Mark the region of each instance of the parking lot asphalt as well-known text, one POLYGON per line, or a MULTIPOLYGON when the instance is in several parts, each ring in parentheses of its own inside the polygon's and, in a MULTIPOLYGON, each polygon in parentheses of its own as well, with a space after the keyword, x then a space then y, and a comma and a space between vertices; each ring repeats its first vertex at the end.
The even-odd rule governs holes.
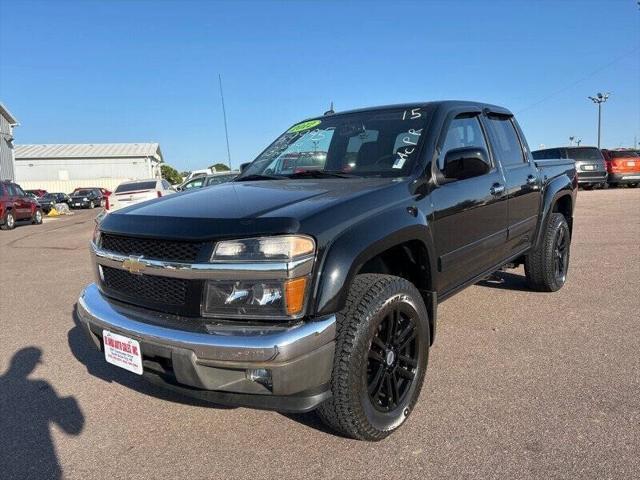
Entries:
POLYGON ((533 293, 525 288, 522 268, 502 274, 503 283, 481 282, 443 303, 439 308, 438 331, 420 400, 411 417, 399 431, 381 443, 364 443, 339 437, 324 428, 313 414, 298 415, 205 405, 160 390, 135 375, 105 363, 100 353, 92 349, 71 315, 80 290, 93 279, 87 248, 97 210, 76 212, 74 216, 46 219, 42 226, 27 225, 0 233, 0 458, 1 478, 259 478, 536 478, 638 478, 640 470, 640 324, 637 307, 640 293, 640 189, 623 189, 579 192, 568 282, 557 294, 533 293))

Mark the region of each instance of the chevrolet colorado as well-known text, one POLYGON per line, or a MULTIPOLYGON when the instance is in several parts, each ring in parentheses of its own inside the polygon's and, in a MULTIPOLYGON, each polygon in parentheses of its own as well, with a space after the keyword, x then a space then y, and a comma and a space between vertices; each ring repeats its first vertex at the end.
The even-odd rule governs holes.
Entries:
POLYGON ((91 245, 97 280, 83 291, 77 303, 78 320, 107 361, 175 391, 217 403, 294 412, 316 410, 327 424, 346 436, 366 440, 380 440, 399 427, 410 414, 419 396, 436 330, 437 304, 506 265, 524 264, 530 288, 553 293, 566 283, 577 182, 574 161, 558 159, 534 161, 520 128, 509 109, 459 100, 362 109, 310 119, 292 126, 260 154, 234 181, 210 188, 175 194, 119 210, 98 223, 91 245))

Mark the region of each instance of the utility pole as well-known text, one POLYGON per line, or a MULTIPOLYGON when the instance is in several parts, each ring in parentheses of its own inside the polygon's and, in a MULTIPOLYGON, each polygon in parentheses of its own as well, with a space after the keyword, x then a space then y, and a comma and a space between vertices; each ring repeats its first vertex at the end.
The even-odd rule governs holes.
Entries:
POLYGON ((219 84, 222 106, 223 113, 225 132, 226 142, 228 158, 228 165, 230 170, 232 170, 231 163, 230 151, 228 131, 226 113, 223 93, 221 75, 219 74, 219 84))
POLYGON ((601 114, 602 104, 606 102, 610 95, 610 93, 606 93, 604 94, 599 92, 595 97, 588 96, 588 98, 598 105, 598 131, 597 138, 598 136, 597 146, 600 150, 601 142, 601 114))

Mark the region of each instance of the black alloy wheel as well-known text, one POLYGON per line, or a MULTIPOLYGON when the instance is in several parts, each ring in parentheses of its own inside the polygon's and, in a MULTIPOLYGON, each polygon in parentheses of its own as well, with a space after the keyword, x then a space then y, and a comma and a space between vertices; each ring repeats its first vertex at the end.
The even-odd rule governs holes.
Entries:
POLYGON ((569 234, 567 227, 558 228, 554 248, 554 268, 556 280, 557 282, 562 284, 566 281, 566 277, 568 262, 568 256, 569 234))
POLYGON ((402 308, 404 304, 398 304, 386 316, 379 325, 378 330, 374 336, 369 350, 366 376, 369 398, 374 408, 382 412, 390 412, 403 402, 415 378, 418 361, 418 351, 416 321, 408 309, 402 308))

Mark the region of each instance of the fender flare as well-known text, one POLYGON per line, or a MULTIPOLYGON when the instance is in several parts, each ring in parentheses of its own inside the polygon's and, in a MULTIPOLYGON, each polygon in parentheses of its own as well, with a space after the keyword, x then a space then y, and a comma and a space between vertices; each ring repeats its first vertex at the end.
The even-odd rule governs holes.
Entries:
POLYGON ((543 237, 546 226, 555 205, 562 197, 570 197, 571 205, 571 218, 569 219, 570 229, 572 229, 572 222, 577 190, 577 179, 573 180, 568 175, 562 175, 551 180, 545 189, 542 201, 538 225, 539 225, 533 249, 538 249, 543 237))
POLYGON ((318 268, 319 275, 315 288, 315 314, 320 315, 338 312, 344 308, 351 283, 357 273, 367 261, 392 247, 411 241, 418 241, 426 249, 429 289, 420 289, 424 297, 431 297, 432 305, 425 302, 431 317, 430 320, 435 327, 435 311, 436 295, 431 290, 431 283, 436 268, 433 242, 426 219, 419 214, 415 217, 407 213, 405 207, 398 207, 362 221, 345 231, 328 245, 323 253, 318 268))

